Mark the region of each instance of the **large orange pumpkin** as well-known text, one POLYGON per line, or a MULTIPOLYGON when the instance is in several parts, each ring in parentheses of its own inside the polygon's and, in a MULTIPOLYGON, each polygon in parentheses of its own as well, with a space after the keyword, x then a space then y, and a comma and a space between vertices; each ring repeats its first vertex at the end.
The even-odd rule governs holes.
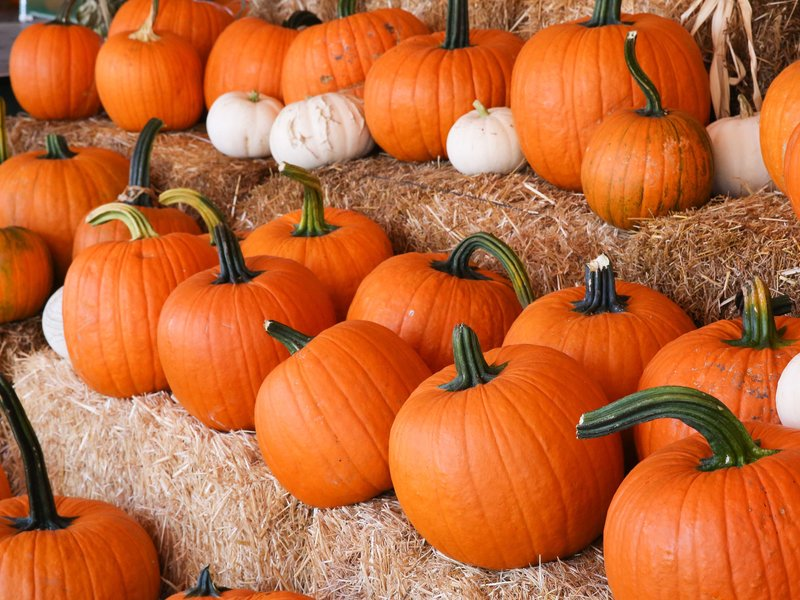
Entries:
POLYGON ((264 326, 270 335, 285 345, 293 355, 269 373, 259 390, 255 413, 257 440, 267 465, 283 487, 306 504, 318 507, 341 506, 367 500, 392 487, 388 461, 389 432, 397 412, 411 393, 431 372, 416 352, 394 333, 380 325, 366 321, 349 321, 340 323, 311 338, 282 324, 271 321, 264 326))
MULTIPOLYGON (((0 323, 20 320, 34 315, 43 307, 48 298, 53 285, 53 268, 51 256, 46 244, 40 236, 24 228, 12 226, 0 229, 0 323)), ((2 499, 2 482, 0 478, 0 499, 2 499)))
POLYGON ((392 257, 379 265, 363 280, 356 293, 347 315, 348 320, 367 320, 381 324, 395 332, 415 349, 433 371, 452 363, 452 330, 459 322, 471 323, 484 347, 493 348, 500 346, 508 329, 533 296, 525 267, 510 247, 490 234, 479 232, 465 238, 449 253, 408 253, 392 257), (478 250, 483 250, 499 261, 511 280, 470 263, 471 256, 478 250))
POLYGON ((762 104, 760 122, 760 141, 763 160, 772 180, 780 190, 787 191, 784 176, 785 167, 784 159, 787 152, 789 139, 794 131, 800 124, 800 61, 796 61, 785 68, 770 84, 762 104))
POLYGON ((784 160, 784 190, 791 203, 795 215, 800 219, 800 121, 787 142, 784 160))
POLYGON ((642 462, 621 482, 608 511, 603 540, 604 559, 609 586, 616 600, 670 600, 680 598, 702 599, 781 600, 800 597, 800 557, 796 551, 800 544, 800 529, 796 516, 800 511, 800 432, 777 425, 746 422, 744 426, 718 399, 695 390, 681 387, 662 387, 638 392, 581 418, 577 434, 583 438, 602 436, 651 419, 677 418, 701 433, 663 449, 642 462))
POLYGON ((212 580, 208 566, 202 569, 195 586, 185 591, 171 595, 165 600, 187 600, 191 598, 214 598, 248 600, 312 600, 311 597, 296 593, 283 591, 275 592, 259 592, 243 589, 231 589, 217 586, 212 580))
POLYGON ((582 412, 600 407, 607 401, 602 391, 577 362, 554 349, 527 345, 504 347, 483 355, 475 333, 461 324, 453 331, 454 363, 420 384, 401 408, 391 429, 389 463, 397 498, 412 524, 431 545, 456 560, 491 569, 517 568, 575 554, 600 535, 610 501, 623 476, 620 439, 606 438, 603 444, 584 447, 574 436, 575 423, 582 412))
MULTIPOLYGON (((676 385, 692 387, 717 397, 742 421, 780 422, 776 409, 776 389, 780 375, 791 359, 800 352, 800 319, 789 317, 774 317, 769 291, 759 277, 745 287, 742 319, 717 321, 681 336, 665 346, 654 356, 645 369, 639 383, 639 390, 666 385, 676 385)), ((643 458, 662 447, 691 434, 691 429, 679 421, 672 419, 663 419, 638 426, 633 430, 639 456, 643 458)))
POLYGON ((159 598, 160 578, 158 559, 155 547, 145 530, 132 518, 111 504, 95 500, 54 496, 47 474, 42 448, 17 396, 10 384, 0 376, 0 407, 8 421, 21 453, 28 495, 2 500, 0 506, 0 598, 22 600, 153 600, 159 598))
POLYGON ((56 18, 49 22, 32 24, 22 30, 12 44, 8 65, 10 80, 13 92, 21 107, 36 119, 79 119, 91 116, 98 112, 100 103, 94 80, 95 62, 102 43, 102 38, 89 28, 69 22, 69 14, 76 0, 66 0, 56 18))
POLYGON ((129 229, 130 239, 91 246, 77 256, 66 277, 63 295, 64 336, 73 368, 88 386, 103 394, 116 397, 125 397, 157 391, 168 386, 159 358, 156 340, 159 315, 167 298, 180 282, 215 263, 216 254, 208 242, 195 235, 181 232, 158 236, 139 209, 122 203, 111 203, 94 210, 87 219, 93 224, 115 219, 122 220, 129 229))
POLYGON ((447 157, 446 146, 447 135, 458 118, 472 110, 476 98, 486 107, 509 106, 512 67, 523 44, 519 37, 504 30, 469 30, 468 0, 448 0, 448 18, 446 31, 413 38, 392 49, 375 62, 367 77, 364 94, 366 121, 375 141, 387 152, 400 160, 421 161, 447 157))
POLYGON ((585 150, 597 126, 610 114, 621 109, 632 109, 644 102, 641 92, 631 79, 622 53, 623 41, 628 31, 635 28, 641 35, 640 60, 645 71, 652 74, 654 83, 661 92, 666 106, 690 113, 702 123, 708 123, 710 104, 709 80, 700 51, 690 34, 676 21, 650 14, 621 15, 621 0, 596 0, 592 18, 543 28, 525 44, 513 70, 511 105, 522 149, 528 161, 537 174, 560 188, 581 190, 581 167, 585 150))
POLYGON ((262 324, 269 319, 281 320, 315 334, 336 323, 333 306, 323 286, 311 272, 294 261, 272 256, 256 256, 245 261, 235 235, 223 224, 214 229, 220 267, 205 270, 182 282, 164 303, 158 325, 158 352, 169 385, 178 401, 193 415, 207 426, 220 430, 253 429, 256 397, 264 377, 290 355, 283 345, 263 333, 262 324))

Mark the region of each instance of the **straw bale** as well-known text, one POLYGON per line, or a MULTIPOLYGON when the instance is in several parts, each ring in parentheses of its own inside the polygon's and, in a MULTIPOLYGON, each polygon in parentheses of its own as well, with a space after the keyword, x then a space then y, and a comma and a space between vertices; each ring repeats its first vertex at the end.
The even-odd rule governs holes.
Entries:
POLYGON ((46 345, 41 326, 41 316, 36 316, 31 318, 10 323, 0 324, 0 374, 10 378, 16 359, 32 353, 46 345))

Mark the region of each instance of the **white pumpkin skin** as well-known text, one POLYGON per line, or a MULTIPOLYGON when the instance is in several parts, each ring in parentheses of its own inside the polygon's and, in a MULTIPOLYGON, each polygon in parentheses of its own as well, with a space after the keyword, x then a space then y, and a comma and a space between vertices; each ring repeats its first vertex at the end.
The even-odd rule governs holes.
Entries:
POLYGON ((782 424, 785 426, 800 429, 800 355, 797 355, 790 361, 784 369, 778 381, 776 392, 776 404, 777 412, 782 424))
POLYGON ((237 158, 262 158, 270 156, 270 134, 273 124, 283 105, 279 100, 256 92, 245 92, 236 91, 223 94, 213 103, 208 113, 206 124, 208 135, 214 147, 225 155, 237 158))
POLYGON ((707 130, 712 143, 714 167, 715 171, 712 192, 716 195, 720 194, 738 197, 752 193, 770 183, 771 179, 764 164, 761 152, 759 132, 760 112, 750 116, 737 116, 720 119, 708 125, 707 130))
POLYGON ((64 335, 62 308, 63 285, 54 292, 48 300, 43 310, 42 317, 42 329, 46 340, 49 346, 60 356, 69 360, 69 357, 64 335))
POLYGON ((326 93, 287 105, 279 114, 273 126, 270 136, 270 146, 275 161, 291 163, 309 170, 334 163, 362 157, 371 151, 375 145, 367 127, 364 117, 363 101, 350 95, 335 93, 326 93))
POLYGON ((476 101, 476 110, 469 112, 458 119, 449 131, 446 144, 448 157, 454 168, 464 175, 473 175, 483 173, 510 173, 522 165, 525 159, 521 150, 510 107, 501 107, 486 109, 476 101))

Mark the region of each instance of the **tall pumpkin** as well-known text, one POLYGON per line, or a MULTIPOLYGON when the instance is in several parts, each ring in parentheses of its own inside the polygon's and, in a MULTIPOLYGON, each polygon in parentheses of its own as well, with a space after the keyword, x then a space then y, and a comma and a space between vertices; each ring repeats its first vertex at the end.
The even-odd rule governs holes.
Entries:
POLYGON ((523 44, 519 37, 504 30, 469 30, 468 0, 448 0, 448 17, 446 31, 417 37, 402 43, 382 56, 368 73, 364 92, 366 120, 375 141, 387 152, 400 160, 421 161, 447 157, 446 142, 449 131, 458 118, 471 111, 476 98, 486 107, 509 106, 512 67, 523 44))
POLYGON ((760 136, 761 150, 765 165, 773 181, 780 190, 787 191, 784 175, 785 166, 784 160, 789 140, 793 132, 800 124, 800 61, 796 61, 782 70, 769 86, 761 107, 760 136))
POLYGON ((281 76, 281 86, 284 103, 288 104, 322 93, 342 91, 362 97, 365 78, 378 57, 408 37, 429 33, 429 29, 416 17, 403 9, 389 8, 359 13, 355 12, 357 0, 338 0, 337 20, 309 27, 295 38, 286 53, 281 76))
POLYGON ((621 0, 595 0, 592 18, 547 27, 536 33, 524 46, 515 65, 512 83, 511 106, 523 152, 536 173, 562 189, 581 190, 581 167, 585 150, 597 126, 610 114, 621 109, 632 109, 644 103, 643 94, 631 80, 621 49, 627 32, 635 28, 641 34, 640 57, 643 69, 651 74, 666 106, 688 112, 704 124, 708 122, 710 103, 709 81, 700 51, 690 34, 676 21, 650 14, 621 14, 621 0))
MULTIPOLYGON (((0 229, 0 324, 23 319, 34 315, 41 310, 48 298, 53 286, 53 266, 49 250, 43 239, 35 233, 24 228, 12 226, 0 229)), ((0 482, 0 498, 2 498, 2 486, 0 482)))

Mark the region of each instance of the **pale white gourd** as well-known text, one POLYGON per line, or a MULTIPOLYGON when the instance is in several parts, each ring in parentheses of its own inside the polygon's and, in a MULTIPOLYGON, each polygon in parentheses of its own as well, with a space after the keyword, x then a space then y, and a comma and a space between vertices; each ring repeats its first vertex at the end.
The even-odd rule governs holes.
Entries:
POLYGON ((762 158, 759 133, 760 113, 754 113, 744 96, 739 95, 740 115, 717 120, 706 127, 712 143, 714 167, 713 193, 738 197, 752 193, 768 184, 771 180, 762 158))
POLYGON ((237 158, 262 158, 270 156, 270 134, 273 124, 283 105, 279 100, 256 92, 232 91, 219 96, 209 110, 206 122, 207 131, 212 144, 225 155, 237 158))
POLYGON ((776 394, 776 404, 777 412, 782 424, 788 427, 800 428, 800 355, 796 355, 787 365, 782 372, 777 385, 776 394))
POLYGON ((461 173, 467 175, 483 173, 510 173, 522 165, 524 161, 510 108, 502 107, 487 109, 477 100, 473 104, 476 110, 469 112, 458 119, 448 133, 447 144, 448 157, 453 167, 461 173))
POLYGON ((270 146, 275 160, 311 169, 364 156, 374 148, 374 142, 368 130, 364 116, 363 101, 350 95, 335 93, 326 93, 287 105, 279 114, 273 126, 270 136, 270 146))
POLYGON ((43 310, 42 317, 42 329, 46 340, 48 344, 59 356, 69 359, 66 343, 64 338, 64 334, 62 310, 62 304, 63 286, 54 292, 48 300, 43 310))

